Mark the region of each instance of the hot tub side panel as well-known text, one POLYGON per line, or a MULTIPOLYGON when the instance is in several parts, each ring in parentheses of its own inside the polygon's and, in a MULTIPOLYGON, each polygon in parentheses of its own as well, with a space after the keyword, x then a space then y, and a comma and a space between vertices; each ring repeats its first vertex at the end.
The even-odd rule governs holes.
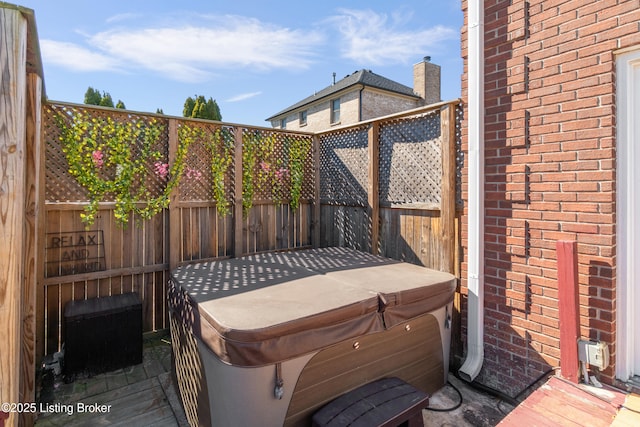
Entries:
POLYGON ((210 411, 211 427, 278 427, 282 426, 293 395, 296 382, 304 368, 313 357, 316 352, 279 363, 280 367, 280 376, 283 382, 283 394, 280 400, 275 396, 276 378, 276 364, 257 367, 242 367, 230 365, 223 362, 210 350, 206 343, 197 338, 198 346, 203 363, 206 381, 210 399, 207 407, 210 411))
POLYGON ((170 328, 172 347, 172 362, 177 388, 187 420, 192 427, 201 426, 207 427, 212 425, 209 406, 209 394, 205 374, 205 365, 194 333, 193 318, 193 313, 189 314, 184 311, 192 307, 182 304, 183 311, 179 314, 175 298, 177 294, 170 294, 170 328))
POLYGON ((448 305, 429 314, 423 315, 397 325, 383 332, 372 334, 343 342, 322 350, 313 357, 300 374, 284 423, 288 427, 307 426, 311 424, 311 416, 318 409, 340 395, 367 383, 385 377, 397 377, 430 394, 440 389, 446 383, 449 354, 450 330, 446 326, 445 318, 451 307, 448 305))

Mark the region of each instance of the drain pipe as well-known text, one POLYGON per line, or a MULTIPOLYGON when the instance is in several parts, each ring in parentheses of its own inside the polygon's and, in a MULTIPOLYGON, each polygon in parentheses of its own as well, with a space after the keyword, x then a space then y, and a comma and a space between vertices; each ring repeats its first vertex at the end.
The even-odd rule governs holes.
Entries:
POLYGON ((468 298, 467 356, 463 365, 459 371, 459 376, 470 383, 476 378, 482 367, 484 355, 483 341, 484 327, 484 0, 469 0, 468 5, 468 228, 468 271, 467 276, 468 298))

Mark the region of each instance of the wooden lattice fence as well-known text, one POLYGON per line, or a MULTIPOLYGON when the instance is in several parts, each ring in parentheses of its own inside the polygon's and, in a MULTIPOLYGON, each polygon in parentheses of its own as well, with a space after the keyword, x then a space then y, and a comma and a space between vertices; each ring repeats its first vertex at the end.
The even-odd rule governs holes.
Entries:
POLYGON ((321 227, 320 245, 325 246, 345 246, 423 265, 437 269, 454 271, 455 263, 455 211, 460 192, 458 178, 462 160, 459 144, 459 128, 461 109, 453 102, 440 104, 402 115, 396 115, 348 127, 320 133, 320 171, 321 227))
MULTIPOLYGON (((167 328, 166 289, 169 268, 181 263, 263 251, 311 246, 316 175, 311 135, 195 120, 187 120, 65 103, 47 103, 43 108, 43 137, 46 143, 45 238, 45 271, 40 292, 40 355, 58 350, 62 344, 64 305, 71 300, 112 295, 136 291, 143 301, 143 326, 147 331, 167 328), (61 142, 64 126, 73 127, 78 115, 98 123, 132 123, 140 128, 156 127, 162 131, 152 147, 154 156, 145 161, 142 185, 147 189, 149 198, 161 196, 168 179, 156 168, 174 163, 181 141, 189 139, 182 178, 170 196, 170 206, 148 219, 132 212, 124 228, 115 214, 117 202, 113 193, 106 193, 92 224, 88 228, 81 218, 89 199, 88 191, 69 173, 70 167, 61 142), (295 210, 290 206, 292 186, 299 181, 299 205, 295 210), (296 152, 304 157, 296 169, 296 152), (248 192, 252 193, 251 204, 246 202, 248 192)), ((118 168, 105 161, 103 173, 110 179, 117 178, 118 168)), ((133 158, 142 154, 141 139, 131 142, 133 158)))
MULTIPOLYGON (((44 237, 44 276, 38 289, 38 356, 58 350, 63 342, 63 309, 67 301, 136 291, 143 300, 144 329, 148 331, 167 328, 166 287, 169 269, 182 263, 267 251, 314 246, 347 246, 448 271, 455 271, 455 240, 456 158, 460 152, 455 147, 457 122, 455 103, 446 103, 399 115, 324 132, 316 135, 208 121, 183 119, 63 103, 46 103, 43 107, 43 140, 46 145, 46 171, 44 237), (140 136, 153 126, 160 132, 149 149, 155 154, 143 162, 136 184, 145 187, 148 199, 161 196, 169 178, 158 172, 159 166, 179 163, 180 146, 188 141, 182 178, 170 194, 168 207, 148 219, 141 213, 129 213, 127 226, 122 226, 115 195, 107 192, 89 228, 80 218, 91 196, 72 174, 61 138, 65 127, 78 126, 78 116, 94 122, 133 124, 142 130, 140 136), (299 205, 291 208, 292 193, 299 195, 299 205), (292 191, 294 181, 302 184, 292 191)), ((108 163, 106 152, 97 157, 107 178, 118 177, 119 167, 108 163)), ((142 140, 133 138, 131 148, 133 158, 145 152, 142 140)), ((145 201, 135 202, 140 211, 145 201)))

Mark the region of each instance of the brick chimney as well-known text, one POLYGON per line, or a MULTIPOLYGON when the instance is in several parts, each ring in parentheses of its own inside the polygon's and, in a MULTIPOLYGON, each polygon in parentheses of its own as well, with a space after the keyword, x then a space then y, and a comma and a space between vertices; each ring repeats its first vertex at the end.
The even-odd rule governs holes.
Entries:
POLYGON ((430 62, 431 58, 427 55, 422 61, 414 65, 413 69, 414 89, 415 93, 424 99, 424 104, 428 105, 442 101, 441 100, 441 67, 430 62))

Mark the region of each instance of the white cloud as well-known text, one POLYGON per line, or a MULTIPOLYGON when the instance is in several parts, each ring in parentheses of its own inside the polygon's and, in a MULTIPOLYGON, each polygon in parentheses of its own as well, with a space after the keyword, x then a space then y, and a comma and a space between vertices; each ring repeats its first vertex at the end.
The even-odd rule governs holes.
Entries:
POLYGON ((341 45, 342 56, 364 65, 378 65, 390 62, 397 62, 406 63, 436 50, 443 41, 455 39, 459 36, 456 31, 450 28, 440 25, 430 28, 424 28, 413 30, 404 29, 412 16, 398 12, 394 13, 390 20, 386 14, 380 14, 370 10, 361 10, 341 9, 339 14, 328 20, 336 26, 342 37, 341 45))
POLYGON ((253 92, 241 94, 232 97, 226 100, 226 102, 230 102, 228 103, 243 101, 260 95, 263 93, 260 91, 256 91, 258 92, 253 92))
POLYGON ((92 51, 88 49, 72 43, 44 39, 40 41, 40 45, 44 62, 54 64, 76 71, 114 71, 119 69, 117 60, 108 55, 92 51))
MULTIPOLYGON (((257 70, 286 69, 307 69, 313 61, 315 48, 324 40, 318 32, 285 28, 264 23, 256 19, 236 16, 213 17, 208 15, 206 24, 196 25, 167 26, 129 29, 120 28, 83 36, 89 48, 76 44, 48 40, 41 43, 46 61, 77 71, 124 70, 143 69, 161 74, 170 79, 189 82, 200 82, 211 78, 219 69, 250 68, 257 70)), ((109 21, 121 21, 126 16, 114 16, 109 21)))
POLYGON ((125 21, 134 19, 140 16, 139 14, 129 13, 123 13, 121 14, 117 14, 110 17, 105 20, 106 23, 111 23, 125 21))

